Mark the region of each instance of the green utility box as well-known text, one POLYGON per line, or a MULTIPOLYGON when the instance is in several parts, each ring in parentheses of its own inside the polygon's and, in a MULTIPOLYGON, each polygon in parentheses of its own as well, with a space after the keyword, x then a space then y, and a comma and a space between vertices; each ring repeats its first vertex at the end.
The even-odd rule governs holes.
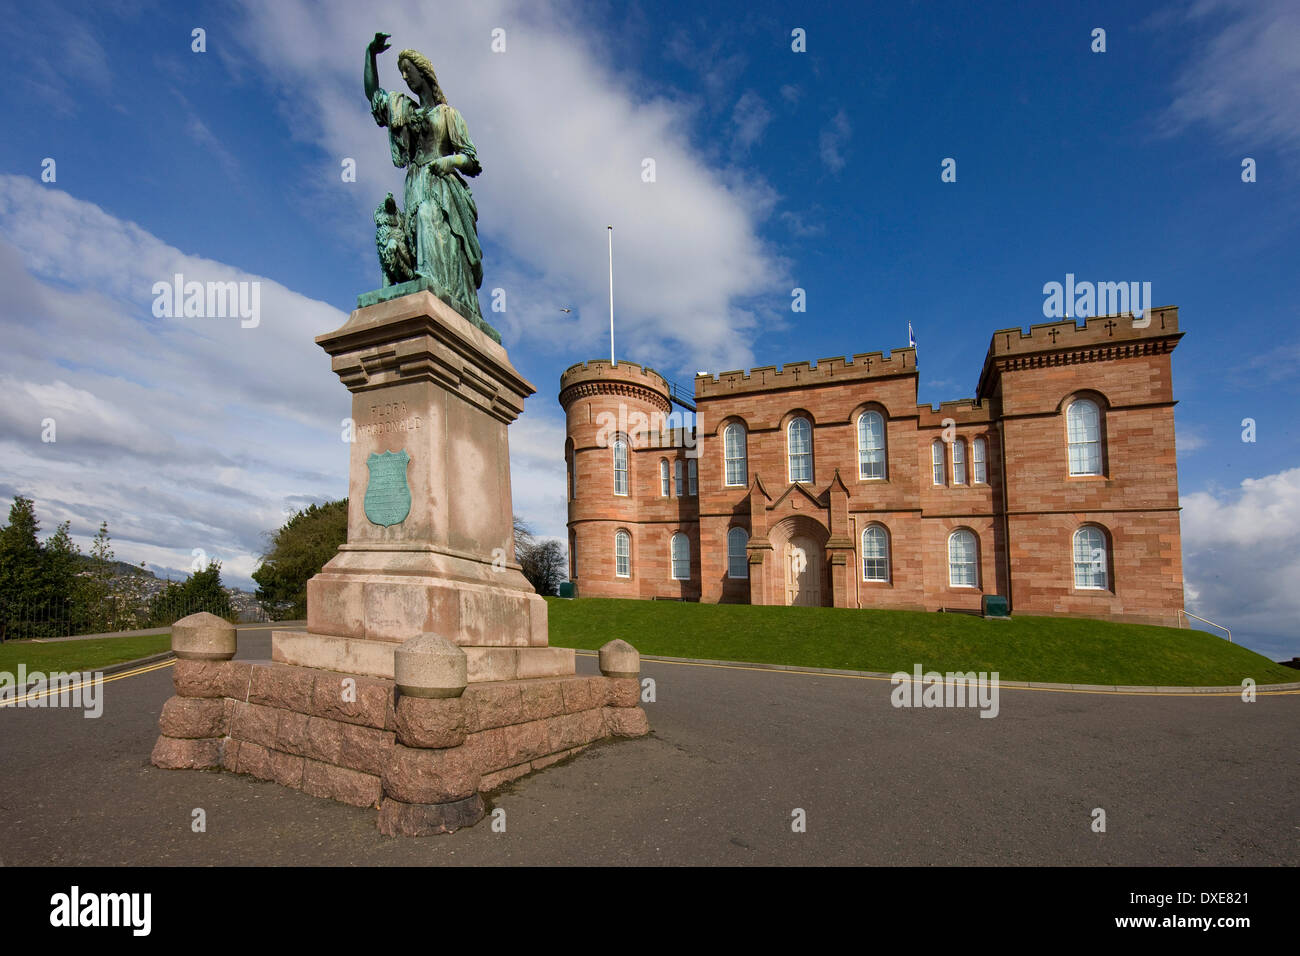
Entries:
POLYGON ((559 588, 559 598, 572 599, 576 597, 577 593, 577 587, 576 582, 570 581, 565 581, 560 583, 559 588))
POLYGON ((1006 597, 999 595, 986 595, 982 596, 982 613, 985 618, 1010 619, 1009 603, 1006 597))

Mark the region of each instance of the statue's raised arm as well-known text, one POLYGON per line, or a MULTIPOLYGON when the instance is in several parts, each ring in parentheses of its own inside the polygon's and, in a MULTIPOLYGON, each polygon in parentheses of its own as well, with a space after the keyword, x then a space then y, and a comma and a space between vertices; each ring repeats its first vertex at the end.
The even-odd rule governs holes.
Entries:
POLYGON ((383 33, 377 33, 367 47, 363 76, 366 97, 368 102, 373 102, 374 96, 379 89, 376 58, 378 54, 387 50, 391 47, 387 42, 391 35, 383 33))

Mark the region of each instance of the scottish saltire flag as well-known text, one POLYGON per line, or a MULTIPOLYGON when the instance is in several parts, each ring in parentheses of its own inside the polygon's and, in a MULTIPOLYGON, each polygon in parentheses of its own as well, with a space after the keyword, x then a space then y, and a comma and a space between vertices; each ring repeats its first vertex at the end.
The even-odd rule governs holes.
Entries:
POLYGON ((916 348, 916 342, 912 327, 910 321, 908 323, 909 347, 916 348))

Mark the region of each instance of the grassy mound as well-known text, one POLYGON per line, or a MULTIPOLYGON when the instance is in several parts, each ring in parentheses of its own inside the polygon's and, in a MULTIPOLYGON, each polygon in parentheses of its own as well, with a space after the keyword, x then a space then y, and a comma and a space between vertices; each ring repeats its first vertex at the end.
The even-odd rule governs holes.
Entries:
POLYGON ((998 671, 1003 680, 1112 685, 1239 685, 1247 676, 1260 684, 1300 681, 1300 672, 1280 665, 1248 649, 1201 631, 1073 618, 1018 616, 1009 621, 988 621, 968 615, 882 610, 724 605, 610 599, 548 600, 551 645, 593 649, 616 637, 629 641, 643 654, 886 672, 911 671, 918 662, 925 671, 998 671))

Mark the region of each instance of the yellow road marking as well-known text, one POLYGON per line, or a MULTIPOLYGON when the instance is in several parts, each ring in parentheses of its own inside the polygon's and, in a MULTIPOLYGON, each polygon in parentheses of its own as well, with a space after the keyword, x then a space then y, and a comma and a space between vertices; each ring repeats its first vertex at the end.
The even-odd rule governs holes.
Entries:
MULTIPOLYGON (((31 692, 22 697, 11 700, 0 701, 0 706, 8 706, 76 690, 95 682, 94 677, 66 686, 31 692)), ((99 678, 104 683, 148 673, 175 665, 175 658, 99 678)))
MULTIPOLYGON (((892 676, 886 675, 882 676, 785 670, 761 665, 749 665, 707 662, 673 661, 650 658, 642 658, 645 663, 668 664, 712 668, 749 670, 797 676, 886 681, 893 682, 892 676)), ((1240 691, 1168 693, 1147 691, 1112 691, 1058 688, 1011 686, 999 683, 999 690, 1036 691, 1092 695, 1174 697, 1240 697, 1240 691)), ((1300 694, 1300 690, 1267 691, 1256 687, 1256 696, 1280 696, 1300 694)), ((582 654, 580 656, 596 658, 598 654, 582 654)), ((907 682, 913 682, 910 674, 907 682)))

